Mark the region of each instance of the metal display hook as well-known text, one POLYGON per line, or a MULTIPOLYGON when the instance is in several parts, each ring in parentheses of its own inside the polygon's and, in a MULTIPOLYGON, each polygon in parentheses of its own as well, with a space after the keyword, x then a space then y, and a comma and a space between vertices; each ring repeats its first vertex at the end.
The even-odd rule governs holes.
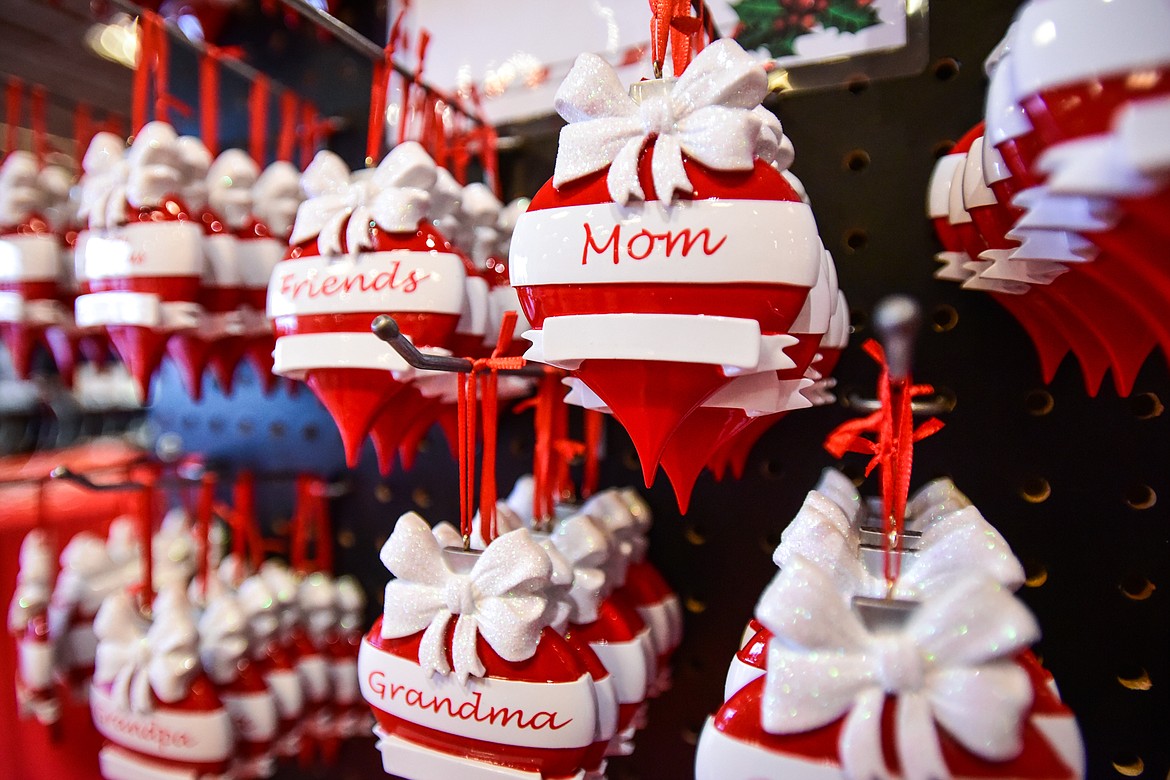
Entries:
MULTIPOLYGON (((394 349, 410 366, 423 370, 452 373, 471 373, 475 368, 473 360, 452 356, 434 355, 423 353, 402 333, 396 321, 392 316, 384 314, 374 318, 371 324, 371 330, 376 336, 394 349)), ((498 369, 499 374, 535 377, 545 376, 548 372, 557 370, 542 364, 529 364, 520 368, 512 369, 498 369)))
MULTIPOLYGON (((912 298, 905 295, 893 295, 882 299, 875 307, 873 317, 874 329, 885 353, 891 380, 901 380, 911 375, 915 352, 916 338, 922 323, 921 306, 912 298)), ((953 395, 936 392, 930 396, 915 398, 910 402, 914 416, 936 416, 952 412, 957 402, 953 395)), ((864 415, 878 411, 882 406, 877 398, 865 398, 856 393, 851 393, 842 397, 841 405, 864 415)))

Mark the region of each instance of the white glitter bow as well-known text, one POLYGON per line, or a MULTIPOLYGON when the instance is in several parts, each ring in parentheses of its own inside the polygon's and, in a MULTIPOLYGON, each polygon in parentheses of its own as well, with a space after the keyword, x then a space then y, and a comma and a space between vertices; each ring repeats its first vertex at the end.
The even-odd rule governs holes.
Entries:
POLYGON ((342 254, 343 238, 346 251, 350 254, 375 247, 372 230, 375 226, 387 232, 413 232, 427 215, 431 197, 430 192, 436 181, 436 164, 417 142, 407 142, 394 148, 370 175, 352 176, 342 160, 332 152, 320 151, 302 175, 302 186, 309 197, 299 206, 290 241, 294 246, 316 237, 319 252, 326 255, 342 254))
POLYGON ((588 624, 598 620, 598 608, 607 584, 604 568, 610 553, 609 539, 586 514, 578 514, 561 521, 550 535, 550 542, 572 567, 572 582, 567 591, 567 598, 571 605, 569 620, 577 624, 588 624))
POLYGON ((457 678, 463 685, 469 676, 482 677, 486 672, 476 650, 476 639, 480 634, 494 651, 509 662, 525 661, 535 653, 544 626, 551 565, 547 555, 524 528, 501 535, 490 544, 468 574, 453 573, 445 564, 441 548, 427 523, 415 513, 403 514, 381 552, 381 560, 396 578, 386 585, 382 632, 384 638, 401 638, 423 630, 418 659, 423 671, 447 675, 453 670, 446 653, 446 631, 451 618, 457 616, 450 656, 457 678))
POLYGON ((211 597, 198 622, 200 640, 199 655, 203 668, 214 682, 220 685, 230 684, 239 677, 241 666, 240 661, 246 657, 249 649, 247 620, 234 594, 220 586, 211 597))
POLYGON ((758 604, 756 615, 775 636, 770 644, 761 723, 772 734, 804 733, 845 718, 838 742, 838 756, 846 776, 856 780, 891 779, 882 753, 882 711, 887 694, 896 698, 895 741, 903 778, 907 780, 950 780, 939 742, 939 725, 971 753, 990 761, 1006 761, 1018 756, 1022 749, 1022 722, 1033 698, 1028 674, 1011 659, 1040 635, 1032 615, 1005 588, 985 579, 968 579, 920 604, 902 629, 870 633, 821 568, 798 556, 773 580, 758 604))
POLYGON ((150 712, 153 708, 152 692, 163 703, 176 703, 188 694, 192 681, 199 672, 198 635, 190 614, 189 605, 180 587, 162 590, 155 602, 154 620, 148 627, 138 615, 124 591, 106 598, 95 619, 94 628, 98 641, 95 659, 94 683, 100 685, 110 684, 113 702, 133 712, 150 712))
POLYGON ((553 181, 555 187, 609 167, 607 182, 609 193, 615 202, 625 206, 632 198, 646 200, 638 175, 639 161, 646 139, 654 137, 652 175, 656 197, 669 203, 678 191, 688 192, 693 188, 683 166, 683 153, 711 169, 745 171, 753 168, 757 145, 763 138, 760 117, 753 113, 768 92, 765 70, 733 40, 724 38, 712 43, 697 55, 680 78, 661 92, 646 95, 640 104, 627 95, 611 65, 595 54, 580 55, 556 94, 555 108, 569 124, 561 130, 553 181))
POLYGON ((812 491, 791 524, 785 530, 772 559, 781 570, 798 556, 812 561, 829 572, 840 593, 851 595, 916 599, 943 590, 959 579, 975 574, 988 578, 1014 591, 1022 585, 1025 577, 1022 566, 1005 540, 974 506, 968 506, 934 519, 924 527, 918 552, 903 564, 902 572, 890 592, 884 577, 871 573, 862 559, 856 531, 838 507, 817 491, 812 491))

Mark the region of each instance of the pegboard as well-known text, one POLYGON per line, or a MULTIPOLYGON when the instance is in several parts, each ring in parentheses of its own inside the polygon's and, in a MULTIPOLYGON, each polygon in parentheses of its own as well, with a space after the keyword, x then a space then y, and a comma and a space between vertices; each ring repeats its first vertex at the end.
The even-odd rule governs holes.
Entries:
MULTIPOLYGON (((986 84, 981 62, 1007 28, 1017 3, 1012 0, 935 0, 930 7, 930 64, 921 75, 884 81, 855 80, 846 88, 787 96, 774 105, 797 151, 793 170, 807 186, 825 245, 833 252, 857 322, 852 345, 839 366, 840 390, 872 393, 877 368, 855 348, 868 333, 867 318, 875 301, 892 292, 907 292, 922 302, 928 323, 920 339, 915 377, 953 395, 957 403, 943 431, 918 447, 914 484, 948 474, 1010 542, 1028 570, 1021 596, 1038 616, 1044 635, 1037 649, 1081 723, 1088 752, 1088 777, 1165 777, 1170 770, 1168 670, 1170 647, 1165 588, 1170 581, 1170 416, 1161 411, 1170 398, 1170 378, 1160 356, 1149 360, 1130 399, 1118 399, 1107 384, 1096 399, 1085 397, 1078 366, 1069 358, 1046 389, 1026 335, 990 297, 932 279, 936 241, 924 214, 925 189, 933 164, 980 117, 986 84)), ((686 639, 676 655, 674 688, 653 704, 635 754, 610 764, 612 780, 691 777, 694 746, 704 719, 720 705, 724 675, 756 599, 774 572, 770 557, 784 527, 831 458, 819 447, 827 432, 849 416, 841 407, 792 414, 760 440, 740 482, 699 478, 687 518, 680 518, 663 475, 647 494, 655 515, 650 556, 680 593, 686 610, 686 639)), ((186 445, 231 464, 341 472, 340 446, 331 423, 307 393, 264 399, 249 376, 228 402, 212 391, 202 405, 189 404, 171 375, 161 377, 152 416, 158 430, 179 431, 186 445)), ((433 521, 457 517, 456 468, 438 431, 432 432, 413 472, 379 477, 369 450, 348 494, 334 503, 339 570, 358 574, 375 600, 386 578, 376 554, 398 515, 411 508, 433 521)), ((509 194, 531 194, 550 172, 554 136, 535 138, 504 159, 509 194)), ((531 463, 531 414, 507 415, 501 426, 500 485, 503 492, 531 463)), ((611 424, 602 484, 637 484, 640 475, 629 439, 611 424)), ((329 777, 379 777, 379 756, 368 746, 347 751, 345 768, 329 777)), ((279 532, 290 508, 275 499, 264 508, 271 530, 279 532)), ((844 463, 857 474, 862 457, 844 463)))

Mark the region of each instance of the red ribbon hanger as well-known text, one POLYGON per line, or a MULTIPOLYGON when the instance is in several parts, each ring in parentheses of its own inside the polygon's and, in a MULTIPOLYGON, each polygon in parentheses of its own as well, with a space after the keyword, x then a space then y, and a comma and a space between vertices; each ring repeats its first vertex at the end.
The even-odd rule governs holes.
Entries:
POLYGON ((270 82, 268 78, 259 74, 250 86, 248 101, 249 125, 249 153, 258 166, 263 167, 267 161, 268 114, 270 99, 270 82))
POLYGON ((887 583, 892 585, 900 574, 900 557, 892 553, 901 549, 906 507, 912 468, 914 443, 938 432, 945 424, 933 416, 915 429, 913 421, 912 398, 934 393, 932 385, 914 385, 908 376, 901 379, 891 379, 884 349, 873 339, 865 341, 862 348, 881 368, 878 384, 879 409, 866 417, 845 422, 830 432, 824 444, 825 449, 836 458, 842 458, 848 451, 873 455, 865 470, 866 477, 876 468, 880 467, 882 488, 884 572, 887 583), (866 433, 873 434, 873 438, 865 438, 866 433))
POLYGON ((296 480, 296 502, 290 540, 290 564, 294 571, 304 574, 316 571, 333 572, 332 526, 328 508, 327 494, 328 486, 321 478, 309 475, 299 475, 296 480), (311 558, 308 553, 311 542, 315 551, 311 558))
POLYGON ((33 151, 40 165, 44 165, 50 150, 48 139, 46 116, 46 92, 44 87, 40 84, 31 86, 30 95, 30 124, 32 135, 33 151))
POLYGON ((213 158, 219 155, 219 111, 220 61, 224 58, 238 58, 243 51, 237 47, 223 48, 210 44, 205 44, 205 52, 201 55, 199 65, 200 114, 200 131, 203 142, 213 158))
POLYGON ((206 601, 209 588, 209 580, 212 575, 210 569, 210 552, 215 493, 217 478, 213 472, 205 471, 201 477, 196 511, 197 535, 200 541, 198 573, 201 583, 201 593, 206 601))
POLYGON ((668 40, 670 44, 673 72, 677 78, 689 64, 695 53, 703 47, 698 40, 703 30, 703 19, 692 15, 692 6, 690 0, 650 0, 652 14, 651 25, 651 52, 655 78, 661 78, 668 40))
MULTIPOLYGON (((373 63, 373 70, 371 78, 370 111, 368 122, 366 162, 368 166, 375 166, 380 159, 383 140, 386 134, 386 114, 389 84, 389 80, 393 71, 393 56, 395 49, 395 35, 391 34, 390 39, 383 51, 383 57, 373 63)), ((400 11, 399 21, 402 15, 400 11)))
POLYGON ((18 131, 21 118, 24 89, 23 81, 15 77, 9 77, 6 89, 5 112, 6 133, 5 144, 5 154, 18 150, 18 131))
POLYGON ((280 128, 277 145, 277 159, 284 161, 291 162, 295 151, 296 140, 298 132, 297 126, 298 120, 298 101, 296 95, 287 91, 281 94, 280 103, 280 128))

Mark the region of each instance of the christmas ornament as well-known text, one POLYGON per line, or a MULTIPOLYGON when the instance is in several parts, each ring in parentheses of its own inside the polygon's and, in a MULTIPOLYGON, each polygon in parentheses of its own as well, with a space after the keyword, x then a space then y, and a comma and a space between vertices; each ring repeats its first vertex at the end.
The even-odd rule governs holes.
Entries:
POLYGON ((336 584, 339 618, 337 635, 330 645, 330 669, 333 694, 333 721, 337 735, 342 739, 368 735, 372 726, 368 708, 361 697, 358 687, 357 659, 363 634, 364 612, 366 601, 364 592, 353 577, 344 576, 337 579, 336 584))
POLYGON ((915 778, 986 777, 1078 777, 1030 718, 1035 695, 1029 673, 1012 657, 1040 634, 1027 609, 999 584, 975 576, 963 579, 900 616, 901 625, 867 625, 838 590, 829 574, 798 554, 781 571, 761 598, 756 617, 777 637, 768 644, 768 675, 737 692, 703 730, 696 762, 697 778, 775 776, 797 777, 878 776, 915 778), (887 757, 881 745, 891 738, 894 749, 887 757))
MULTIPOLYGON (((208 315, 201 330, 212 345, 208 364, 224 394, 231 394, 235 371, 247 348, 247 323, 245 311, 245 299, 249 286, 244 274, 247 237, 252 236, 254 241, 263 241, 257 234, 253 203, 253 190, 260 173, 259 168, 246 153, 238 149, 228 149, 219 155, 208 170, 207 179, 209 209, 219 216, 226 233, 220 244, 231 251, 210 256, 219 263, 209 270, 216 276, 209 290, 205 287, 205 305, 208 315)), ((251 287, 254 291, 258 284, 265 284, 275 262, 265 263, 257 251, 263 244, 257 244, 247 259, 250 263, 251 287)))
POLYGON ((434 777, 442 773, 475 773, 484 777, 567 777, 579 775, 598 730, 597 704, 592 680, 578 653, 549 627, 548 592, 552 572, 549 557, 523 528, 497 537, 481 554, 442 550, 423 519, 411 513, 400 518, 381 555, 394 578, 387 585, 384 611, 363 642, 359 659, 359 679, 363 696, 373 709, 385 771, 408 778, 434 777))
POLYGON ((94 619, 106 596, 125 585, 125 571, 111 560, 102 539, 89 532, 82 532, 71 538, 62 550, 60 558, 61 568, 54 588, 47 615, 50 636, 57 647, 57 662, 73 696, 83 701, 88 697, 90 679, 93 673, 97 640, 94 631, 94 619))
POLYGON ((304 379, 338 423, 350 465, 356 464, 361 444, 378 412, 400 386, 388 370, 407 367, 396 354, 369 331, 370 321, 378 314, 393 313, 403 332, 419 347, 443 347, 455 327, 464 296, 464 262, 426 221, 430 189, 435 184, 435 164, 417 144, 401 144, 389 154, 367 181, 350 182, 349 172, 337 157, 322 151, 303 176, 303 185, 310 198, 299 208, 288 259, 275 266, 269 286, 268 317, 274 321, 277 337, 274 372, 304 379))
POLYGON ((288 757, 299 755, 301 748, 300 720, 304 710, 304 694, 293 657, 277 637, 281 621, 274 594, 260 575, 256 574, 244 580, 238 590, 239 604, 247 620, 249 641, 249 652, 254 663, 274 696, 278 720, 276 748, 277 756, 288 757))
POLYGON ((59 301, 58 281, 62 275, 58 241, 40 212, 46 204, 36 157, 29 152, 15 151, 6 156, 0 168, 0 336, 8 350, 17 379, 29 378, 35 347, 43 342, 46 328, 59 320, 61 309, 59 301))
POLYGON ((126 593, 115 593, 104 602, 94 624, 98 640, 94 678, 90 701, 95 727, 107 740, 98 757, 102 775, 109 780, 137 780, 168 775, 189 778, 228 776, 235 736, 231 718, 199 663, 199 637, 184 590, 173 585, 161 591, 152 606, 152 619, 148 622, 138 614, 126 593))
POLYGON ((274 340, 271 324, 265 316, 268 283, 274 268, 287 252, 289 239, 298 207, 304 198, 299 170, 288 162, 277 161, 265 168, 253 185, 252 196, 254 219, 238 234, 239 242, 237 248, 241 276, 244 287, 242 311, 246 336, 245 349, 247 358, 265 391, 270 392, 275 384, 275 376, 272 372, 274 340))
POLYGON ((147 398, 150 379, 160 364, 169 336, 177 330, 195 328, 199 311, 197 296, 203 264, 201 231, 176 195, 183 181, 177 138, 171 126, 153 121, 141 128, 125 158, 125 179, 108 190, 91 192, 92 199, 82 206, 88 215, 91 234, 84 243, 85 275, 90 292, 76 298, 76 320, 80 326, 102 325, 133 376, 141 399, 147 398))
POLYGON ((48 725, 55 723, 60 719, 60 703, 57 698, 54 662, 55 650, 48 623, 48 607, 53 588, 53 565, 52 556, 43 530, 33 530, 27 535, 21 545, 16 586, 8 614, 8 630, 16 641, 16 690, 18 710, 22 717, 35 717, 40 723, 48 725))
POLYGON ((247 618, 232 593, 219 586, 208 601, 198 623, 200 640, 199 651, 200 663, 215 687, 216 692, 230 716, 235 738, 232 770, 236 778, 267 778, 275 773, 275 744, 278 726, 276 699, 260 671, 248 656, 249 643, 247 618))
POLYGON ((570 123, 562 132, 555 173, 517 223, 511 244, 510 272, 524 311, 534 328, 525 336, 534 342, 526 357, 566 368, 598 397, 632 435, 649 485, 667 441, 687 416, 737 375, 771 372, 794 365, 784 350, 796 340, 787 334, 817 276, 822 258, 811 213, 779 173, 758 157, 760 146, 776 149, 775 132, 765 129, 756 110, 766 91, 766 75, 734 42, 720 39, 701 51, 678 80, 635 84, 633 99, 625 95, 612 70, 602 59, 583 54, 558 92, 557 109, 570 123), (771 247, 766 255, 752 248, 758 239, 771 247))

